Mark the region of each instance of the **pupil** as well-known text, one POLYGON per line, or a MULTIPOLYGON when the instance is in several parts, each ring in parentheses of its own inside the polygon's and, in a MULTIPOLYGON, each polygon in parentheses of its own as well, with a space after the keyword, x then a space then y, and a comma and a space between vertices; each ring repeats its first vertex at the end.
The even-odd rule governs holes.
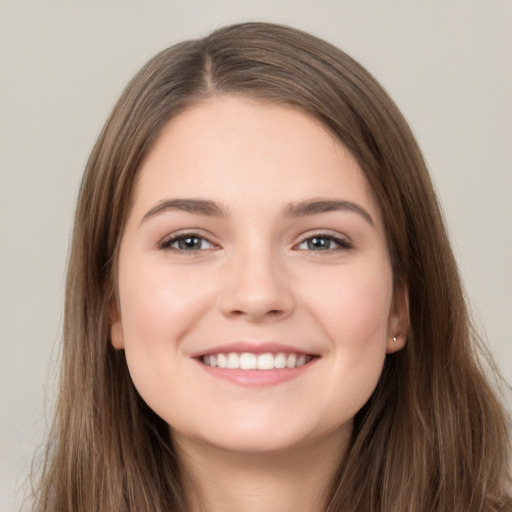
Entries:
POLYGON ((328 238, 324 237, 314 237, 310 239, 308 243, 309 249, 322 250, 324 250, 329 249, 330 245, 330 241, 328 238))
POLYGON ((179 242, 180 249, 196 249, 200 248, 201 244, 200 238, 196 237, 186 237, 182 239, 179 242))

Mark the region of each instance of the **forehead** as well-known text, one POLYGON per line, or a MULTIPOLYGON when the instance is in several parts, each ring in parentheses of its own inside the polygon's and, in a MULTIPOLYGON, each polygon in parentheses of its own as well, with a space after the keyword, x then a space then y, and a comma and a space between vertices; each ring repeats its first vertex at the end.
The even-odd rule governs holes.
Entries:
POLYGON ((291 200, 298 201, 312 197, 343 196, 363 203, 375 213, 378 209, 363 173, 355 159, 329 129, 311 116, 297 109, 285 105, 265 103, 252 99, 229 96, 222 96, 208 99, 187 109, 169 121, 160 134, 140 169, 134 192, 134 204, 157 202, 165 195, 189 197, 204 196, 242 206, 261 201, 279 203, 291 200))

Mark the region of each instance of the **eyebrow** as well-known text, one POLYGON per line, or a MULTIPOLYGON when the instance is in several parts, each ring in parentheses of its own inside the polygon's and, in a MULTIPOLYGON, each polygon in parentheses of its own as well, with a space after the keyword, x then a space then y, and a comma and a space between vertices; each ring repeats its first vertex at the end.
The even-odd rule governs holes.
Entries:
POLYGON ((318 214, 336 211, 350 211, 359 215, 371 225, 374 226, 374 222, 368 211, 355 203, 343 200, 309 200, 296 203, 291 203, 284 209, 284 216, 294 218, 318 214))
POLYGON ((151 217, 166 211, 170 211, 174 210, 183 211, 190 213, 207 216, 222 217, 227 217, 228 215, 226 210, 214 201, 202 199, 165 199, 159 202, 144 215, 141 221, 141 224, 151 217))
MULTIPOLYGON (((374 222, 368 211, 355 203, 343 200, 309 200, 293 203, 289 203, 284 210, 284 216, 290 218, 296 218, 336 211, 349 211, 358 214, 371 225, 374 226, 374 222)), ((166 211, 178 210, 194 214, 215 217, 229 217, 228 210, 214 201, 204 199, 188 198, 181 199, 165 199, 159 202, 144 215, 141 221, 141 224, 150 218, 166 211)))

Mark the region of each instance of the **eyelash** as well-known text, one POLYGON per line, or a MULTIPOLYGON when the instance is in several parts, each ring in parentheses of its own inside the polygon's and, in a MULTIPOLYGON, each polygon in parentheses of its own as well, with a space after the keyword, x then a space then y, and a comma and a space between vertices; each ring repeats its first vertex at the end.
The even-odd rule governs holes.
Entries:
MULTIPOLYGON (((191 253, 214 249, 216 248, 215 244, 200 234, 193 232, 186 232, 175 234, 159 242, 158 247, 159 250, 176 252, 181 253, 191 253), (187 239, 198 239, 200 247, 191 247, 187 248, 173 247, 173 245, 187 239), (211 246, 207 248, 201 247, 204 241, 211 246)), ((341 238, 327 233, 315 233, 304 237, 293 248, 297 250, 304 250, 310 252, 332 252, 336 251, 349 250, 353 248, 353 244, 345 238, 341 238), (320 239, 328 241, 330 246, 331 242, 337 245, 333 249, 332 247, 312 249, 309 246, 308 249, 298 249, 302 244, 313 241, 315 239, 320 239)))
MULTIPOLYGON (((338 246, 333 248, 329 247, 325 249, 323 248, 315 250, 309 249, 310 252, 331 252, 338 251, 349 250, 353 248, 353 244, 349 240, 345 238, 341 238, 331 234, 327 233, 314 233, 304 237, 299 243, 295 245, 295 249, 306 242, 311 241, 315 239, 321 239, 326 240, 330 242, 333 242, 338 246)), ((297 249, 300 250, 309 250, 307 249, 297 249)))
POLYGON ((203 242, 206 242, 212 246, 207 249, 214 249, 216 245, 205 237, 197 233, 191 232, 185 232, 181 233, 175 234, 168 238, 163 239, 158 245, 158 249, 166 251, 172 251, 180 253, 191 253, 200 251, 202 250, 207 250, 203 248, 191 248, 185 249, 177 247, 171 247, 175 244, 187 239, 195 239, 199 240, 201 246, 203 242))

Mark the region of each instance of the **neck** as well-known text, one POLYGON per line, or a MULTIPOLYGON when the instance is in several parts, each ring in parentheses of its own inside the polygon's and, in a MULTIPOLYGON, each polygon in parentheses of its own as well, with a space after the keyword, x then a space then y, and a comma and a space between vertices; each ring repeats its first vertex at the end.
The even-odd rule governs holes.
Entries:
POLYGON ((321 512, 325 509, 332 480, 346 448, 347 438, 338 432, 315 442, 270 453, 249 453, 231 452, 193 440, 173 436, 176 451, 187 479, 185 487, 188 500, 193 511, 218 512, 299 512, 321 512))

